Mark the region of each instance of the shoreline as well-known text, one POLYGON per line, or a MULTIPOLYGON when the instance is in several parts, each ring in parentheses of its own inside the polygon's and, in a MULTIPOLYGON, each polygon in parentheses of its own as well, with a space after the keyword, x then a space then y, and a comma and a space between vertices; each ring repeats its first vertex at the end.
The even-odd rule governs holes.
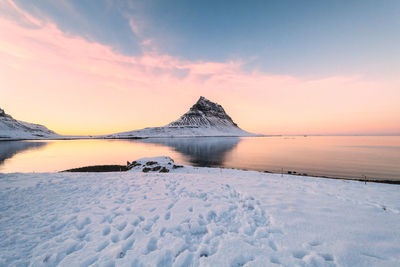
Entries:
POLYGON ((68 138, 70 137, 60 138, 38 139, 28 138, 4 139, 0 139, 0 142, 24 141, 59 141, 80 140, 113 140, 146 139, 167 139, 174 138, 172 139, 189 138, 230 138, 234 137, 238 138, 255 137, 283 137, 283 135, 268 135, 246 136, 226 135, 222 136, 214 135, 211 135, 207 136, 144 136, 138 137, 140 136, 134 137, 136 136, 128 137, 74 137, 68 138))
POLYGON ((136 139, 169 138, 178 138, 176 139, 183 138, 220 138, 231 137, 243 138, 254 137, 305 137, 303 138, 312 137, 380 137, 378 136, 387 137, 395 137, 400 136, 400 134, 384 135, 374 135, 370 134, 362 135, 338 135, 330 134, 324 135, 314 134, 301 135, 303 134, 295 135, 275 134, 271 135, 257 134, 258 135, 246 136, 228 135, 220 136, 222 135, 192 136, 143 136, 121 137, 104 137, 98 136, 100 137, 90 136, 77 136, 54 138, 19 138, 1 139, 0 137, 0 142, 23 141, 57 141, 80 140, 117 140, 136 139))
MULTIPOLYGON (((333 176, 321 175, 320 176, 311 174, 291 173, 281 173, 269 171, 263 171, 246 169, 234 168, 217 167, 197 166, 187 165, 191 167, 202 168, 206 168, 225 169, 241 171, 253 171, 261 173, 266 173, 278 175, 292 176, 305 177, 316 178, 331 179, 340 180, 357 181, 367 183, 378 183, 389 184, 400 185, 400 180, 392 180, 383 178, 382 180, 376 179, 365 179, 353 177, 337 177, 333 176)), ((94 165, 77 167, 59 171, 56 172, 78 172, 82 173, 99 172, 126 172, 132 169, 124 165, 109 164, 105 165, 94 165)))

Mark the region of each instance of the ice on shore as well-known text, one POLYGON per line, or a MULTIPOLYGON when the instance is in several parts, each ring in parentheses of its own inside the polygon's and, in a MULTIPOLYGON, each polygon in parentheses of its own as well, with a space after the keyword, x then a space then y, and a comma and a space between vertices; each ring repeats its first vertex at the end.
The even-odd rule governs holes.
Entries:
MULTIPOLYGON (((123 173, 56 173, 0 174, 0 266, 227 266, 400 266, 400 187, 396 185, 290 176, 227 169, 186 167, 171 169, 169 173, 144 172, 138 167, 123 173)), ((141 165, 152 160, 163 166, 172 165, 167 158, 140 159, 141 165)))

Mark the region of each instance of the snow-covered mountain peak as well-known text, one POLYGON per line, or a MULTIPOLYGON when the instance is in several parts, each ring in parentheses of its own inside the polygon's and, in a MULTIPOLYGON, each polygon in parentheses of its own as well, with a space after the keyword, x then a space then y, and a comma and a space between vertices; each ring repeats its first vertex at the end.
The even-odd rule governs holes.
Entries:
POLYGON ((201 96, 197 102, 191 107, 189 111, 182 116, 177 120, 167 125, 168 127, 181 126, 189 126, 208 127, 229 126, 234 127, 238 127, 236 123, 234 123, 230 116, 226 113, 222 106, 209 100, 202 96, 201 96))
POLYGON ((7 114, 6 114, 4 110, 0 108, 0 117, 9 117, 10 119, 11 116, 7 114))
POLYGON ((170 123, 163 127, 154 127, 109 135, 103 137, 108 138, 123 138, 158 137, 201 137, 208 136, 206 137, 217 136, 256 136, 253 134, 245 131, 238 127, 238 126, 225 111, 222 106, 209 100, 202 96, 201 96, 195 104, 183 115, 177 120, 170 123))

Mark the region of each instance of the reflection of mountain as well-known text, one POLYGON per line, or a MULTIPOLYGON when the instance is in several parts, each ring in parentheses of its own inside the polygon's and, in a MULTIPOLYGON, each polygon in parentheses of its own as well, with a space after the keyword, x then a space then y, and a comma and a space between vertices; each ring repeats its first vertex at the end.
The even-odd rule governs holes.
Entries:
POLYGON ((201 138, 158 138, 142 139, 137 142, 141 142, 154 144, 158 144, 170 147, 187 157, 187 160, 195 166, 207 167, 222 166, 228 153, 242 140, 236 137, 215 137, 201 138))
POLYGON ((16 154, 23 151, 27 150, 34 149, 41 147, 43 147, 48 144, 45 142, 35 142, 15 141, 2 141, 4 142, 0 142, 0 165, 7 159, 12 157, 16 154))

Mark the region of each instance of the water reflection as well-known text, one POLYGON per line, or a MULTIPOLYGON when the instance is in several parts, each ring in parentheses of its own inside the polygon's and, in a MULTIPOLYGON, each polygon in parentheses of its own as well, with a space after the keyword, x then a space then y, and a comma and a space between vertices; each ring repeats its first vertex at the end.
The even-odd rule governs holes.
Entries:
POLYGON ((210 137, 206 138, 155 138, 138 140, 139 142, 162 145, 170 147, 175 151, 184 155, 191 164, 195 166, 208 167, 222 166, 224 163, 229 152, 233 150, 242 140, 236 137, 227 137, 221 138, 215 137, 210 137))
POLYGON ((62 140, 41 142, 33 141, 0 142, 0 172, 51 172, 92 165, 125 164, 127 160, 131 161, 142 157, 169 156, 179 164, 246 169, 284 173, 292 172, 305 173, 312 175, 355 178, 366 177, 371 178, 400 180, 400 137, 360 136, 316 136, 314 137, 292 137, 288 139, 284 137, 208 138, 165 138, 138 140, 62 140))
POLYGON ((8 141, 6 142, 1 142, 0 145, 0 165, 3 164, 3 163, 6 159, 11 158, 15 155, 24 151, 29 150, 41 148, 45 147, 48 144, 45 142, 40 142, 20 141, 8 141))

